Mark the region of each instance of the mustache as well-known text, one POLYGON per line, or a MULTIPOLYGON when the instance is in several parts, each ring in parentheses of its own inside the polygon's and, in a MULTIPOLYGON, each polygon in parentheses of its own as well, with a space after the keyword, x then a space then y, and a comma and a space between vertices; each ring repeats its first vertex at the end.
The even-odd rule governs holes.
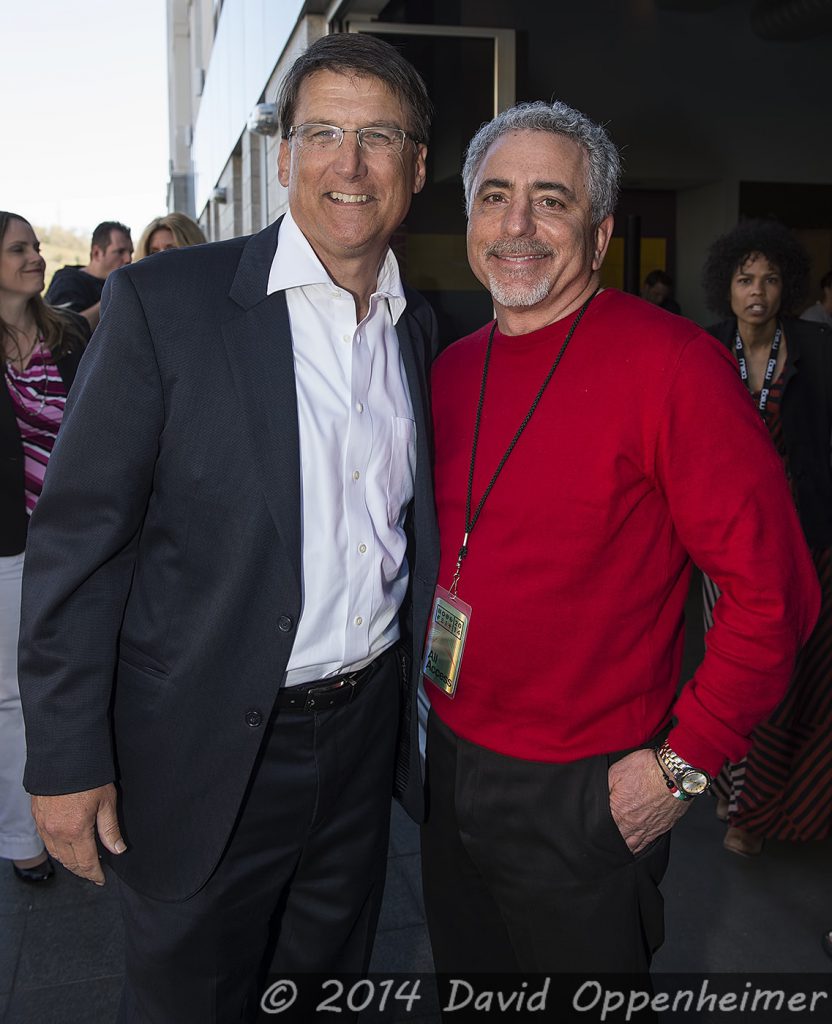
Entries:
POLYGON ((491 244, 485 251, 486 256, 508 257, 515 256, 553 256, 553 250, 540 242, 530 239, 516 239, 514 240, 499 240, 491 244))

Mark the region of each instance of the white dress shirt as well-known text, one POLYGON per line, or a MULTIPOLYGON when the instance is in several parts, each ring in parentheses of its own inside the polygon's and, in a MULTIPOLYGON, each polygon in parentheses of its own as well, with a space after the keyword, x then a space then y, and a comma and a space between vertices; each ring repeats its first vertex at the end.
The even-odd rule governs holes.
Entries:
POLYGON ((282 223, 268 282, 268 293, 285 290, 292 335, 300 437, 303 604, 285 683, 295 685, 361 668, 399 638, 398 611, 409 582, 403 519, 414 492, 416 448, 415 421, 394 325, 407 306, 395 257, 388 249, 366 317, 357 324, 354 297, 334 283, 288 212, 282 223))

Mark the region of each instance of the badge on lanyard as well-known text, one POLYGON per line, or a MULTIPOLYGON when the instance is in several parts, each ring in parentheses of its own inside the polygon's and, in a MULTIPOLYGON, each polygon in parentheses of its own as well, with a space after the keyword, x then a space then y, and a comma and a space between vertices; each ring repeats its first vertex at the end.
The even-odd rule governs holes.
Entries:
POLYGON ((444 587, 437 586, 431 614, 429 630, 425 647, 423 674, 451 699, 455 695, 472 608, 444 587))

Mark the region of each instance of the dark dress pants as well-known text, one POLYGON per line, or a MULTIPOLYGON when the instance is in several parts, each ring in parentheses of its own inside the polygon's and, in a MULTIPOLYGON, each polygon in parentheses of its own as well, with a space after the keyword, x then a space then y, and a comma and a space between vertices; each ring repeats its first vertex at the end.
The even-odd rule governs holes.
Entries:
POLYGON ((667 866, 670 834, 661 837, 637 857, 629 851, 610 813, 607 774, 614 757, 595 757, 562 765, 506 757, 457 737, 433 712, 429 717, 427 755, 428 818, 422 828, 422 865, 426 915, 438 974, 594 972, 647 973, 652 954, 663 941, 663 901, 658 886, 667 866))
POLYGON ((381 902, 385 873, 399 700, 399 672, 394 651, 382 655, 375 676, 352 703, 320 713, 277 711, 272 718, 238 821, 220 864, 202 890, 184 902, 168 903, 146 898, 119 881, 126 936, 126 980, 119 1016, 119 1024, 224 1024, 255 1019, 270 955, 275 952, 271 970, 278 975, 360 973, 368 968, 381 902))

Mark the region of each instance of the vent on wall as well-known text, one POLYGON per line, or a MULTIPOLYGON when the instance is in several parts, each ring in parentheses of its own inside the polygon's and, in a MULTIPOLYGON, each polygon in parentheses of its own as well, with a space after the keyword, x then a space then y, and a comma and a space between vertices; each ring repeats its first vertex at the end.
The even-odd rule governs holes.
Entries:
POLYGON ((253 133, 266 136, 274 136, 278 131, 277 108, 276 103, 261 103, 255 106, 249 117, 247 124, 247 130, 253 133))

